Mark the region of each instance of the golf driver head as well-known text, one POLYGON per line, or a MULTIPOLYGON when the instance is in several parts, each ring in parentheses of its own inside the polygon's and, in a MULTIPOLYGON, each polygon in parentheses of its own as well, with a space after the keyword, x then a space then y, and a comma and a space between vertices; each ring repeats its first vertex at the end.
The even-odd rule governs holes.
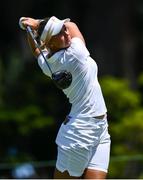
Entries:
POLYGON ((66 71, 67 70, 61 70, 63 71, 58 71, 53 73, 52 75, 52 79, 55 85, 60 89, 64 89, 68 88, 71 84, 72 80, 72 74, 71 73, 66 71))

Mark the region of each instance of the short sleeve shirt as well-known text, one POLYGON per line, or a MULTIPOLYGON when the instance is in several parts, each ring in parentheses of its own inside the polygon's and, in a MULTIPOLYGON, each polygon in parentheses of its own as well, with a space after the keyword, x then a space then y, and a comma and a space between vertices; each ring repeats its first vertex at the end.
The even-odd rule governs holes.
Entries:
MULTIPOLYGON (((98 81, 98 77, 97 76, 98 70, 96 62, 90 56, 90 54, 82 40, 76 37, 72 39, 70 47, 66 49, 61 50, 55 53, 52 57, 48 58, 47 57, 47 52, 44 52, 46 59, 49 64, 52 71, 53 72, 55 72, 61 70, 66 70, 72 73, 72 82, 70 86, 66 89, 63 90, 63 91, 69 100, 70 103, 72 104, 70 113, 69 115, 73 117, 93 117, 105 114, 107 111, 100 85, 98 81)), ((40 54, 38 58, 38 63, 42 70, 45 75, 51 76, 49 69, 44 59, 40 54)))

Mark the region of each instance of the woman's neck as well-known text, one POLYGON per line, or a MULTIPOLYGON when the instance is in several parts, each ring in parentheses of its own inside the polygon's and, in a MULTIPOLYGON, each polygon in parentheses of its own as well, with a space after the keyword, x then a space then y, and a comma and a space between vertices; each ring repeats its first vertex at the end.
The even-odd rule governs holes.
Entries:
POLYGON ((57 52, 61 50, 67 49, 65 48, 53 49, 48 48, 48 58, 49 58, 55 54, 57 52))

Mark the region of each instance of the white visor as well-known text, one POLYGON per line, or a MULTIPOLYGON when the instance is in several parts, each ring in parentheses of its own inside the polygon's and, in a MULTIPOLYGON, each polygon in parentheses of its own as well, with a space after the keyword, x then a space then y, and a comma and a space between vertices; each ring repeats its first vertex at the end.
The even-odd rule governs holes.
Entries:
POLYGON ((41 41, 45 42, 46 39, 47 43, 51 38, 53 36, 58 34, 61 30, 65 22, 69 22, 70 20, 69 18, 62 20, 59 19, 54 16, 52 16, 48 21, 46 25, 45 26, 40 38, 41 41))

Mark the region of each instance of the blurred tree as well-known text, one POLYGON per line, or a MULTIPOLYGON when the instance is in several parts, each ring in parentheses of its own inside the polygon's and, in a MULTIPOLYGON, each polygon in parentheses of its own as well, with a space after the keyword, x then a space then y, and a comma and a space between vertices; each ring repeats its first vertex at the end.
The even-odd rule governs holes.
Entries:
POLYGON ((110 117, 113 119, 114 119, 115 124, 117 121, 121 121, 121 118, 128 113, 132 112, 132 110, 138 108, 140 105, 140 101, 141 101, 140 97, 141 97, 138 91, 132 90, 130 89, 129 82, 128 80, 117 78, 109 76, 106 76, 100 79, 103 90, 105 97, 109 113, 110 117))
POLYGON ((1 59, 0 60, 0 108, 3 104, 3 96, 4 88, 3 79, 4 77, 3 76, 4 74, 3 67, 1 59))
MULTIPOLYGON (((131 90, 131 89, 127 80, 114 78, 109 76, 108 77, 104 77, 100 79, 102 88, 103 88, 103 92, 107 104, 108 112, 109 128, 111 136, 112 142, 111 154, 112 156, 125 155, 125 154, 129 155, 142 154, 143 144, 143 125, 142 121, 143 117, 143 109, 141 105, 141 98, 140 100, 141 95, 140 95, 139 91, 131 90)), ((109 172, 110 172, 110 178, 136 178, 138 173, 139 175, 141 172, 140 165, 140 161, 132 161, 134 162, 128 161, 124 161, 120 163, 119 163, 112 161, 109 172), (131 172, 131 168, 132 170, 133 168, 132 173, 131 172)))

